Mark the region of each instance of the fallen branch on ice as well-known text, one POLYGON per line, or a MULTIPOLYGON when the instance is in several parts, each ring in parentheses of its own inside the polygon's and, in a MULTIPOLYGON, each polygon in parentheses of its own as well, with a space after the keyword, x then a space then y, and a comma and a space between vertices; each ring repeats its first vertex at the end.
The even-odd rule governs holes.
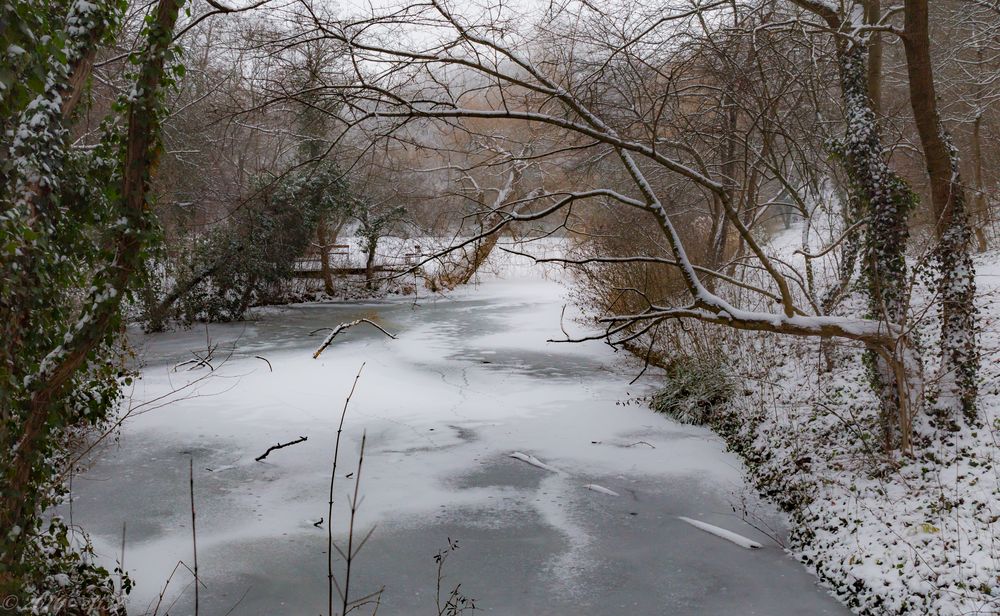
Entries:
POLYGON ((171 371, 176 372, 179 368, 187 365, 191 365, 188 371, 194 370, 203 367, 207 367, 214 372, 214 367, 211 362, 213 359, 215 350, 218 348, 218 345, 212 345, 208 337, 207 323, 206 326, 206 351, 204 356, 194 351, 190 351, 194 359, 180 362, 174 365, 171 371))
POLYGON ((354 321, 340 324, 334 328, 321 328, 313 331, 310 335, 314 334, 320 331, 328 330, 331 332, 324 340, 318 349, 314 352, 313 357, 315 359, 331 344, 336 336, 343 331, 353 326, 363 323, 368 323, 392 339, 396 339, 396 337, 371 320, 363 318, 354 321))
POLYGON ((215 348, 211 348, 207 356, 203 358, 197 354, 192 352, 193 356, 194 354, 196 358, 180 362, 174 365, 171 371, 176 372, 181 367, 191 365, 191 366, 187 371, 194 370, 203 367, 207 367, 212 371, 214 371, 214 367, 211 363, 211 359, 215 348))
POLYGON ((692 519, 687 517, 679 516, 679 519, 699 529, 734 543, 742 547, 749 549, 753 549, 762 548, 761 544, 736 533, 721 528, 716 526, 692 519))
POLYGON ((520 460, 538 468, 552 472, 559 473, 562 471, 544 463, 537 458, 533 456, 519 452, 513 452, 510 457, 520 460))
POLYGON ((284 444, 280 443, 270 447, 262 454, 254 460, 259 462, 265 459, 272 451, 283 448, 306 441, 308 437, 304 436, 300 436, 299 439, 285 443, 284 444))
POLYGON ((616 497, 621 495, 614 491, 604 487, 597 484, 587 484, 583 486, 585 489, 616 497))

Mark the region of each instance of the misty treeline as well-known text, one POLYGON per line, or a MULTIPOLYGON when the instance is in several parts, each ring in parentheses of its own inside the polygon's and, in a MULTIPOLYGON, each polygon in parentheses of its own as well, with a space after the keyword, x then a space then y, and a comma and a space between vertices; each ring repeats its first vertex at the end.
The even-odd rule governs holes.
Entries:
POLYGON ((293 269, 306 256, 321 262, 321 289, 335 296, 348 282, 330 266, 330 254, 354 237, 364 254, 366 287, 389 284, 374 274, 380 243, 388 237, 421 245, 413 267, 432 291, 468 283, 495 250, 532 251, 533 243, 556 237, 571 249, 557 259, 573 271, 581 300, 605 329, 602 338, 652 360, 701 344, 689 331, 753 331, 845 342, 867 348, 868 377, 882 404, 885 451, 909 456, 941 435, 977 426, 978 363, 973 255, 996 242, 999 5, 992 0, 903 1, 795 0, 528 3, 514 6, 434 0, 372 8, 308 0, 156 0, 0 0, 0 124, 3 128, 0 320, 0 450, 3 478, 0 500, 0 595, 39 596, 60 571, 87 578, 119 609, 104 572, 67 548, 65 525, 43 525, 42 511, 59 500, 73 440, 82 430, 108 421, 131 374, 121 334, 130 319, 157 330, 175 321, 240 319, 252 305, 295 299, 293 269), (765 239, 793 227, 801 237, 794 255, 769 254, 765 239))

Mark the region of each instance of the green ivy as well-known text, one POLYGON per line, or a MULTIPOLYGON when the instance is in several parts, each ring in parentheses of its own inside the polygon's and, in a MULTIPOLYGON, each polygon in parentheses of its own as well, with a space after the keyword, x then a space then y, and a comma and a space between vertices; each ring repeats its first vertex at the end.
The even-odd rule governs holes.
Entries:
MULTIPOLYGON (((108 585, 109 573, 94 564, 86 546, 71 546, 67 528, 57 520, 46 522, 44 512, 60 502, 65 493, 62 481, 68 462, 67 449, 74 435, 109 423, 132 376, 127 366, 121 300, 132 292, 127 279, 122 286, 121 242, 135 246, 140 257, 156 239, 155 221, 149 211, 133 213, 124 201, 125 115, 133 105, 156 109, 163 89, 154 98, 119 99, 104 120, 97 140, 84 149, 69 146, 74 116, 64 113, 71 75, 99 48, 112 44, 127 7, 125 0, 0 0, 0 53, 7 53, 0 76, 0 125, 5 135, 0 152, 3 179, 0 183, 0 371, 0 517, 0 594, 17 597, 19 610, 43 613, 61 600, 96 601, 108 613, 119 613, 109 594, 130 589, 122 574, 118 590, 108 585), (81 362, 63 362, 75 347, 81 350, 81 362), (59 371, 65 369, 66 379, 50 380, 59 371)), ((149 46, 137 50, 135 58, 163 57, 172 65, 172 32, 152 22, 143 34, 149 46)), ((157 135, 157 113, 141 113, 151 135, 157 135)), ((147 76, 159 76, 146 62, 147 76)), ((156 142, 147 156, 155 160, 156 142)))

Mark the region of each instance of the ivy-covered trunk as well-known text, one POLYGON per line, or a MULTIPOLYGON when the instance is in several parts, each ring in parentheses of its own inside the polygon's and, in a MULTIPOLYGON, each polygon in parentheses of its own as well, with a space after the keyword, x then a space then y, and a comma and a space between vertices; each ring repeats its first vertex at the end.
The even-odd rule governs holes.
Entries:
MULTIPOLYGON (((871 102, 866 47, 858 42, 838 42, 838 60, 846 123, 845 138, 839 149, 851 184, 849 201, 856 210, 855 215, 866 221, 862 251, 862 277, 868 297, 869 317, 903 325, 907 318, 908 294, 908 270, 904 254, 909 236, 908 217, 916 201, 912 190, 889 166, 884 156, 879 126, 871 102)), ((882 400, 883 430, 886 449, 908 448, 913 414, 915 380, 919 378, 919 361, 908 339, 903 338, 892 348, 869 351, 867 359, 872 383, 882 400)))
MULTIPOLYGON (((956 426, 955 416, 961 414, 969 425, 978 422, 976 408, 979 355, 976 336, 974 268, 970 252, 971 237, 964 190, 959 172, 959 155, 944 127, 938 110, 930 55, 929 0, 905 0, 903 41, 906 54, 910 99, 929 177, 937 243, 933 256, 941 320, 939 391, 939 405, 949 423, 956 426)), ((871 315, 906 327, 906 273, 905 252, 908 214, 917 200, 912 191, 885 163, 869 86, 879 80, 868 71, 865 42, 872 33, 862 33, 854 21, 861 7, 869 24, 877 21, 880 3, 872 1, 838 6, 816 0, 791 0, 797 5, 824 19, 831 29, 841 32, 836 43, 847 121, 847 134, 842 153, 858 204, 866 209, 867 227, 862 271, 869 291, 871 315)), ((871 355, 872 376, 881 391, 886 411, 892 404, 893 388, 888 385, 888 365, 871 355)), ((904 349, 907 355, 914 356, 913 349, 904 349)), ((891 351, 900 358, 900 348, 891 351)), ((906 347, 908 340, 899 340, 906 347)))
MULTIPOLYGON (((67 146, 72 113, 97 46, 112 32, 126 7, 121 0, 77 1, 70 4, 67 16, 53 16, 32 2, 15 3, 18 15, 38 40, 31 59, 45 74, 45 88, 33 93, 30 85, 13 84, 4 101, 5 122, 14 117, 18 126, 0 196, 0 237, 3 290, 0 294, 0 320, 4 322, 5 345, 0 366, 0 472, 0 595, 19 598, 53 572, 54 552, 70 558, 65 546, 42 547, 47 535, 42 526, 42 513, 59 496, 59 473, 66 430, 106 420, 119 397, 122 374, 110 358, 122 324, 121 306, 155 233, 148 202, 150 176, 155 166, 159 143, 158 108, 175 26, 182 0, 160 0, 146 29, 147 46, 138 58, 138 75, 132 96, 114 108, 127 118, 127 130, 119 130, 112 121, 103 140, 91 152, 74 152, 67 146)), ((78 581, 65 592, 98 593, 101 589, 78 581)), ((71 569, 71 575, 84 575, 82 566, 71 569)))
POLYGON ((965 191, 959 171, 959 156, 943 123, 938 109, 930 53, 928 0, 905 0, 905 30, 903 38, 907 61, 910 101, 922 147, 929 180, 937 243, 932 257, 936 270, 941 322, 940 337, 939 408, 952 423, 960 413, 970 425, 978 421, 976 407, 978 384, 979 353, 975 335, 975 272, 970 250, 972 235, 968 220, 965 191))

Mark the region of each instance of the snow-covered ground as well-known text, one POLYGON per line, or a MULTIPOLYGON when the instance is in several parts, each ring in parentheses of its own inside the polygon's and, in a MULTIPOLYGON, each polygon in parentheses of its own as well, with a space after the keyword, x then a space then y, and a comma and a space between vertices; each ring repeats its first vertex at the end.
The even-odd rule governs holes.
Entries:
MULTIPOLYGON (((993 252, 976 257, 983 361, 980 407, 984 427, 932 438, 945 444, 918 452, 916 458, 896 457, 892 465, 887 464, 881 445, 877 404, 866 382, 861 350, 852 344, 833 344, 827 349, 835 358, 830 371, 819 341, 747 335, 732 336, 727 343, 732 365, 740 372, 748 394, 735 399, 721 424, 732 445, 750 461, 751 474, 760 489, 795 509, 792 551, 834 587, 838 595, 859 613, 874 615, 983 615, 1000 613, 1000 489, 998 441, 1000 425, 1000 254, 993 252)), ((794 263, 792 251, 801 241, 800 228, 778 235, 772 248, 794 263)), ((921 326, 921 337, 932 349, 935 332, 932 312, 921 326)), ((934 375, 935 358, 925 354, 925 374, 934 375)))
MULTIPOLYGON (((627 385, 636 371, 604 345, 546 343, 562 336, 559 317, 566 302, 564 288, 545 279, 490 280, 443 299, 400 298, 380 303, 308 304, 264 311, 256 322, 209 327, 217 367, 210 377, 170 394, 208 371, 172 367, 206 346, 204 329, 139 338, 136 343, 147 364, 132 401, 144 412, 127 421, 118 441, 101 450, 89 471, 73 479, 73 521, 92 532, 97 549, 109 563, 118 558, 125 524, 125 566, 138 582, 130 603, 135 614, 151 606, 179 560, 192 564, 188 479, 189 459, 194 462, 202 614, 299 614, 326 612, 326 529, 313 525, 326 515, 331 455, 343 402, 361 365, 365 364, 347 415, 338 478, 335 535, 344 540, 349 489, 363 431, 368 436, 361 486, 360 534, 377 525, 355 568, 352 586, 360 595, 386 586, 379 614, 435 614, 436 552, 455 539, 461 547, 447 561, 445 587, 458 583, 486 614, 575 616, 580 613, 794 615, 847 613, 775 540, 745 523, 733 509, 753 511, 755 524, 783 536, 780 518, 748 493, 739 461, 707 429, 679 425, 630 400, 657 383, 627 385), (346 331, 315 361, 311 356, 321 337, 308 332, 361 317, 373 318, 399 338, 393 341, 362 325, 346 331), (302 437, 305 442, 274 451, 261 463, 253 460, 269 446, 302 437)), ((177 602, 170 614, 192 613, 191 575, 182 569, 171 580, 162 606, 177 602)), ((568 313, 563 327, 579 334, 568 313)))

